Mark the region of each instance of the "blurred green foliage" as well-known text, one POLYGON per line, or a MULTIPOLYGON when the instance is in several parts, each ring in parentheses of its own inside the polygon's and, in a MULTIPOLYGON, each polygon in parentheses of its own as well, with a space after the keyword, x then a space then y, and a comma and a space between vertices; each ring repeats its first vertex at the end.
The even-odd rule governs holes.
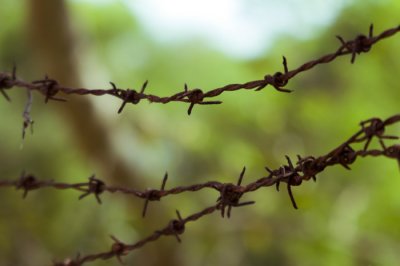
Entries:
MULTIPOLYGON (((222 94, 218 99, 225 102, 218 106, 195 106, 192 116, 186 116, 187 105, 175 103, 166 105, 141 103, 137 106, 128 106, 122 115, 117 117, 118 101, 105 97, 92 99, 103 122, 112 133, 117 151, 143 176, 142 187, 157 187, 165 169, 170 173, 169 187, 208 181, 234 182, 245 164, 248 170, 244 181, 250 182, 265 174, 264 166, 277 167, 285 162, 284 155, 319 155, 327 152, 358 130, 358 122, 371 117, 387 117, 398 112, 400 94, 397 76, 400 70, 399 52, 400 38, 396 36, 374 46, 370 53, 358 56, 354 65, 345 57, 302 74, 287 85, 296 92, 288 95, 267 88, 260 92, 242 91, 222 94)), ((317 183, 307 183, 293 190, 301 210, 294 211, 285 192, 278 193, 272 189, 262 189, 245 197, 258 202, 254 206, 233 210, 233 216, 229 221, 213 215, 189 225, 180 246, 171 238, 162 240, 176 246, 176 258, 184 265, 397 265, 400 260, 400 231, 399 168, 396 162, 381 158, 366 158, 355 163, 350 172, 337 166, 320 174, 317 183)), ((340 44, 333 38, 337 33, 346 38, 352 38, 361 31, 366 32, 373 21, 376 33, 397 25, 400 12, 400 1, 357 1, 342 11, 333 24, 318 31, 311 39, 299 40, 289 36, 282 36, 273 48, 257 59, 243 60, 231 58, 211 48, 205 41, 200 39, 166 45, 152 40, 122 2, 99 5, 68 2, 72 26, 77 39, 77 54, 80 71, 85 85, 91 88, 106 88, 111 79, 124 88, 139 88, 146 79, 150 81, 148 92, 158 95, 169 95, 182 89, 184 83, 206 90, 227 84, 253 80, 281 69, 281 54, 286 55, 290 69, 334 50, 340 44)), ((79 251, 83 254, 106 250, 111 243, 108 235, 112 233, 127 242, 135 242, 158 228, 148 228, 139 222, 141 210, 129 209, 121 196, 104 195, 104 204, 99 206, 90 198, 77 202, 77 193, 46 190, 30 193, 27 200, 21 200, 21 192, 2 188, 0 198, 0 265, 42 265, 52 259, 70 256, 79 251)), ((78 182, 96 172, 76 146, 67 125, 53 109, 57 103, 43 104, 40 96, 36 94, 32 114, 35 121, 35 135, 28 135, 21 150, 22 111, 25 99, 25 93, 14 89, 10 94, 14 102, 10 104, 0 98, 0 143, 1 179, 16 178, 23 169, 41 177, 69 182, 78 182)), ((22 78, 33 79, 43 76, 31 59, 24 20, 26 11, 22 1, 3 1, 0 13, 3 22, 0 27, 0 71, 8 70, 15 60, 22 78)), ((176 207, 185 216, 214 203, 217 195, 211 191, 173 196, 152 205, 147 219, 159 219, 161 229, 172 216, 176 207), (158 209, 166 209, 169 216, 157 217, 158 209)), ((139 250, 127 256, 125 262, 134 266, 139 250)), ((92 263, 92 265, 118 265, 116 261, 92 263)), ((393 126, 388 133, 399 135, 400 127, 393 126)), ((112 183, 113 177, 103 177, 99 172, 99 177, 112 183)))

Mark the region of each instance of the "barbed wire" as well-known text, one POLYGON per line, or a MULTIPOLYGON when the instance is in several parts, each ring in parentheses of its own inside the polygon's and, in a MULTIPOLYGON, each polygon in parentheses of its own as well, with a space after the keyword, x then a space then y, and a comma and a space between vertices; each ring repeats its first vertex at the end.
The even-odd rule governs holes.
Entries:
POLYGON ((274 170, 266 167, 267 175, 262 177, 257 180, 246 185, 242 185, 246 167, 242 170, 236 184, 213 181, 186 186, 180 186, 169 189, 165 189, 168 173, 165 174, 160 189, 148 189, 143 191, 124 187, 117 187, 106 185, 104 181, 97 179, 94 175, 90 177, 88 182, 76 183, 71 184, 56 182, 52 180, 41 180, 31 174, 22 173, 19 179, 13 180, 0 181, 0 188, 11 187, 23 190, 23 199, 30 191, 43 188, 66 189, 72 189, 82 192, 79 199, 93 194, 98 203, 102 203, 100 196, 104 192, 129 194, 145 200, 142 216, 145 216, 149 201, 158 201, 167 196, 192 191, 198 191, 204 189, 213 189, 219 192, 216 204, 183 219, 177 210, 178 219, 171 220, 166 227, 133 244, 125 244, 112 236, 114 242, 110 251, 82 257, 78 256, 74 259, 67 259, 62 262, 54 262, 54 265, 74 266, 100 259, 109 259, 115 257, 121 261, 121 257, 126 255, 131 251, 137 249, 150 242, 155 241, 163 235, 175 235, 180 243, 179 235, 184 232, 186 223, 197 220, 218 210, 222 217, 230 217, 232 208, 254 204, 254 201, 239 202, 243 195, 257 190, 263 187, 275 186, 278 191, 282 182, 287 184, 287 192, 294 208, 298 209, 292 190, 292 186, 299 186, 305 181, 312 179, 316 182, 316 175, 322 172, 329 166, 340 165, 350 170, 350 165, 354 163, 358 157, 365 157, 370 156, 374 157, 383 156, 397 160, 400 168, 400 143, 389 146, 385 145, 385 140, 394 140, 400 137, 385 134, 386 127, 400 122, 400 113, 383 120, 376 117, 360 122, 361 129, 344 142, 328 153, 318 157, 310 156, 302 157, 298 155, 295 163, 286 155, 287 163, 274 170), (381 149, 368 149, 371 142, 374 138, 378 140, 381 149), (353 145, 365 143, 361 149, 355 150, 353 145))
POLYGON ((152 103, 161 103, 166 104, 172 102, 180 102, 189 103, 188 114, 190 115, 195 105, 214 105, 223 103, 219 100, 207 100, 229 91, 235 91, 243 89, 260 91, 270 84, 277 91, 289 93, 293 91, 285 88, 289 81, 291 79, 302 72, 309 70, 320 64, 328 63, 341 56, 351 54, 351 63, 354 63, 357 55, 364 53, 369 52, 373 45, 382 40, 392 36, 400 31, 400 26, 385 30, 377 36, 373 36, 373 25, 371 24, 368 35, 360 34, 356 36, 353 40, 346 41, 340 35, 336 36, 340 42, 340 46, 336 51, 305 63, 299 67, 289 71, 286 57, 283 56, 283 64, 284 72, 277 72, 274 74, 267 74, 261 79, 247 82, 240 84, 230 84, 204 92, 200 88, 189 89, 188 85, 184 83, 184 90, 170 96, 162 97, 151 94, 146 94, 145 91, 148 85, 148 81, 144 82, 139 92, 134 89, 119 89, 115 83, 109 82, 112 88, 108 89, 99 89, 73 88, 62 85, 56 80, 52 79, 47 76, 43 79, 30 82, 17 78, 15 65, 11 73, 4 72, 0 72, 0 92, 8 102, 12 100, 5 91, 17 87, 24 88, 31 91, 36 90, 45 96, 46 104, 49 100, 60 101, 65 101, 65 99, 55 97, 60 92, 65 94, 88 95, 94 95, 96 96, 109 95, 119 98, 122 102, 118 110, 118 114, 122 112, 127 103, 138 104, 145 99, 152 103))
MULTIPOLYGON (((316 182, 316 176, 325 170, 328 166, 341 165, 347 169, 355 162, 357 158, 370 156, 375 157, 381 156, 396 159, 400 166, 400 145, 396 144, 389 146, 385 145, 386 140, 398 139, 398 136, 385 135, 385 127, 400 122, 400 113, 386 119, 372 118, 360 123, 361 129, 340 145, 326 154, 318 157, 309 156, 303 157, 297 155, 297 160, 293 163, 291 158, 286 156, 287 163, 273 170, 265 166, 266 175, 246 185, 241 185, 247 168, 242 170, 236 183, 224 183, 213 181, 185 186, 179 186, 167 189, 168 172, 164 174, 160 189, 151 189, 141 190, 123 187, 111 186, 93 175, 86 182, 78 183, 64 183, 51 180, 42 180, 32 174, 22 173, 18 179, 0 181, 0 188, 8 188, 13 187, 23 191, 23 198, 27 197, 29 192, 45 188, 49 188, 61 190, 75 190, 82 193, 78 196, 80 200, 88 196, 94 196, 97 202, 102 203, 101 194, 106 193, 120 193, 134 196, 145 201, 141 216, 145 217, 150 201, 159 201, 166 196, 209 189, 217 190, 219 194, 215 204, 198 212, 183 218, 177 209, 177 218, 172 220, 163 228, 133 244, 125 244, 112 235, 113 243, 110 250, 103 252, 82 256, 78 255, 74 258, 68 258, 60 262, 53 261, 54 266, 79 266, 96 260, 116 258, 122 263, 122 257, 150 242, 156 241, 162 236, 174 235, 180 243, 180 235, 184 233, 186 224, 195 221, 218 210, 222 217, 230 217, 232 208, 254 204, 254 201, 241 201, 243 195, 257 190, 263 187, 275 186, 279 192, 281 182, 286 183, 287 192, 294 209, 298 208, 292 190, 292 186, 299 186, 304 182, 312 179, 316 182), (380 145, 380 149, 368 149, 372 139, 377 139, 380 145), (363 148, 355 149, 356 144, 363 144, 363 148)), ((68 87, 61 85, 58 81, 47 76, 43 79, 30 82, 17 78, 17 69, 15 65, 10 73, 0 72, 0 92, 7 101, 12 101, 6 91, 18 87, 27 90, 27 100, 23 113, 23 139, 27 129, 33 125, 33 121, 30 115, 33 99, 32 92, 36 90, 45 96, 45 104, 50 100, 57 101, 66 101, 59 97, 59 93, 96 96, 109 95, 119 98, 122 102, 118 110, 120 114, 128 103, 137 104, 146 99, 150 102, 160 103, 181 102, 189 104, 188 113, 190 115, 195 105, 222 104, 221 100, 209 100, 225 92, 243 89, 260 91, 269 85, 278 91, 288 93, 293 91, 286 88, 288 81, 303 71, 307 71, 320 64, 329 63, 338 57, 351 54, 350 62, 354 63, 358 54, 369 52, 373 45, 381 40, 392 36, 400 31, 400 26, 383 31, 377 36, 373 36, 373 24, 369 29, 368 35, 361 34, 346 42, 342 36, 336 36, 340 42, 340 46, 336 51, 305 63, 299 67, 289 71, 287 60, 283 55, 283 71, 265 75, 263 79, 251 81, 241 84, 230 84, 204 92, 198 88, 190 89, 186 83, 182 91, 167 97, 162 97, 145 93, 149 81, 144 82, 138 93, 135 89, 121 89, 114 83, 110 81, 111 89, 93 89, 68 87)))

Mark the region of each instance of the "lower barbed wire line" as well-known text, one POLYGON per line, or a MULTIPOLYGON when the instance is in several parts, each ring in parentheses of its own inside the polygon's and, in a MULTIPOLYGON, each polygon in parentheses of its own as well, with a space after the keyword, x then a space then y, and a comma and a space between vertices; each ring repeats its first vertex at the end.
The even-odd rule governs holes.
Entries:
POLYGON ((400 163, 400 145, 396 144, 389 146, 384 145, 383 139, 398 139, 398 136, 384 136, 385 127, 400 122, 400 113, 383 120, 375 117, 361 122, 362 129, 358 131, 344 142, 327 154, 319 157, 308 156, 303 158, 299 156, 296 165, 293 165, 290 158, 286 156, 288 163, 274 170, 266 169, 269 174, 244 186, 241 185, 246 168, 243 168, 236 185, 232 183, 223 183, 216 181, 210 181, 205 183, 186 186, 180 186, 169 189, 165 189, 168 173, 165 173, 160 190, 152 189, 141 191, 124 187, 107 186, 104 182, 98 179, 93 175, 89 178, 89 182, 75 183, 63 183, 50 180, 39 180, 33 175, 23 173, 18 180, 6 180, 0 181, 0 187, 14 187, 24 190, 24 199, 29 191, 41 188, 72 189, 85 193, 78 198, 81 199, 93 193, 97 200, 101 204, 99 195, 105 192, 130 194, 146 200, 144 215, 148 201, 157 201, 166 196, 190 191, 194 192, 207 188, 219 191, 220 196, 217 200, 217 204, 182 219, 177 210, 178 219, 171 220, 168 226, 133 244, 127 245, 112 237, 115 242, 111 251, 83 257, 78 256, 75 260, 68 259, 63 262, 64 264, 57 263, 53 265, 78 265, 95 260, 116 257, 120 260, 120 256, 125 256, 132 250, 137 249, 149 242, 154 241, 163 235, 175 235, 179 242, 181 241, 179 237, 184 231, 186 223, 197 220, 220 209, 223 218, 227 207, 227 215, 229 219, 232 207, 246 206, 255 203, 254 201, 240 202, 241 197, 246 194, 257 190, 261 188, 276 185, 278 192, 280 183, 283 182, 287 184, 287 190, 294 208, 298 209, 295 201, 291 187, 301 185, 303 181, 316 180, 316 175, 324 171, 326 167, 340 164, 345 168, 350 170, 349 166, 355 162, 357 157, 382 156, 395 159, 400 163), (369 142, 376 137, 380 142, 382 149, 368 149, 355 150, 350 146, 364 142, 369 142))
POLYGON ((117 239, 116 237, 112 236, 111 237, 114 241, 111 247, 111 250, 109 251, 86 255, 82 257, 79 255, 74 259, 68 258, 61 262, 53 262, 53 266, 80 266, 86 263, 92 262, 98 260, 106 260, 114 258, 117 258, 120 263, 123 264, 122 257, 128 255, 130 252, 140 248, 151 242, 157 241, 160 237, 165 236, 174 235, 178 238, 178 242, 182 242, 178 236, 178 235, 183 234, 185 230, 185 225, 190 222, 193 222, 207 215, 214 213, 218 208, 216 205, 214 206, 208 207, 196 213, 190 215, 185 218, 181 217, 177 210, 178 219, 174 219, 169 221, 167 225, 163 229, 154 231, 152 234, 132 244, 126 244, 117 239))
POLYGON ((138 104, 141 100, 146 99, 152 103, 160 103, 165 104, 171 102, 177 102, 190 103, 188 114, 189 116, 194 105, 221 104, 221 101, 205 101, 209 98, 215 97, 227 91, 235 91, 243 89, 259 91, 269 85, 281 92, 290 92, 292 91, 284 88, 287 84, 289 80, 302 72, 309 70, 320 64, 328 63, 334 60, 338 57, 352 54, 351 63, 354 63, 356 56, 362 53, 368 52, 374 44, 384 39, 392 36, 400 31, 400 26, 395 27, 384 31, 377 36, 373 36, 373 26, 371 24, 368 36, 361 34, 357 36, 352 40, 346 41, 340 36, 337 37, 341 43, 336 52, 325 55, 316 60, 312 60, 303 64, 297 68, 289 71, 286 58, 283 58, 284 73, 280 72, 265 75, 263 79, 256 80, 243 83, 230 84, 204 92, 197 88, 189 90, 185 83, 184 90, 170 96, 162 97, 155 95, 143 93, 148 84, 147 80, 142 86, 142 89, 138 92, 133 89, 121 89, 111 82, 112 89, 100 89, 72 88, 61 85, 55 80, 49 79, 46 75, 45 79, 29 82, 24 81, 16 77, 16 69, 14 66, 12 74, 0 72, 0 92, 8 101, 10 98, 5 91, 15 87, 19 87, 39 91, 46 96, 45 103, 49 100, 65 101, 54 97, 58 92, 62 92, 66 94, 89 95, 99 96, 108 95, 116 97, 122 100, 123 104, 118 111, 118 113, 122 112, 126 103, 138 104))
MULTIPOLYGON (((54 264, 54 266, 68 266, 83 265, 84 263, 100 259, 104 260, 116 257, 122 264, 121 256, 129 255, 128 253, 158 239, 163 235, 168 236, 174 233, 180 243, 181 241, 178 235, 184 233, 185 229, 185 224, 189 222, 193 222, 220 209, 224 209, 224 206, 219 203, 215 205, 182 219, 178 211, 177 212, 179 219, 177 220, 171 220, 165 228, 156 231, 151 235, 133 244, 125 244, 119 241, 113 244, 111 251, 90 255, 88 255, 82 258, 78 258, 74 261, 69 259, 63 261, 69 262, 64 264, 54 264), (118 249, 114 248, 117 244, 118 249)), ((305 174, 305 168, 304 170, 300 164, 296 168, 292 165, 288 156, 289 166, 293 168, 292 173, 285 173, 281 176, 273 177, 277 170, 272 171, 268 177, 264 177, 246 186, 239 191, 230 191, 235 199, 239 194, 239 198, 244 194, 256 190, 261 187, 266 186, 271 186, 280 182, 288 182, 288 189, 293 205, 297 209, 295 201, 291 191, 290 178, 293 173, 301 170, 305 174)), ((388 150, 383 151, 374 149, 366 151, 365 150, 353 151, 349 163, 350 164, 354 162, 358 156, 362 157, 371 156, 379 156, 384 155, 388 156, 388 150)), ((400 145, 393 145, 390 152, 390 156, 400 161, 400 145)), ((326 166, 338 164, 335 160, 326 161, 326 164, 321 171, 317 171, 312 174, 315 175, 324 170, 326 166)), ((231 202, 228 208, 249 205, 247 204, 238 204, 231 202)), ((354 139, 361 134, 357 133, 349 139, 354 141, 354 139)), ((238 186, 240 185, 245 169, 243 169, 238 186)), ((232 184, 224 184, 230 187, 235 186, 232 184)), ((352 141, 346 144, 349 145, 354 143, 352 141)), ((299 181, 301 182, 293 185, 300 185, 302 180, 299 181)), ((317 157, 314 161, 319 161, 317 157)), ((280 169, 285 169, 285 165, 280 169)), ((342 145, 337 148, 341 149, 342 145)), ((247 202, 251 204, 255 202, 247 202)))
MULTIPOLYGON (((88 255, 81 258, 77 257, 75 260, 67 259, 60 263, 54 263, 53 266, 75 266, 100 259, 105 260, 110 259, 115 257, 122 263, 121 257, 129 254, 129 252, 140 248, 150 242, 157 241, 162 235, 166 236, 175 234, 179 242, 181 241, 178 235, 184 233, 186 223, 196 221, 205 216, 213 213, 219 209, 224 208, 219 204, 207 208, 182 219, 178 211, 177 212, 179 220, 175 219, 170 221, 167 226, 160 230, 158 230, 149 236, 140 240, 133 244, 124 244, 113 237, 115 242, 112 246, 111 251, 88 255)), ((377 149, 366 151, 362 150, 353 152, 354 159, 350 163, 354 162, 357 156, 365 157, 368 156, 376 156, 385 155, 400 160, 400 145, 394 145, 387 149, 391 151, 375 150, 377 149)), ((252 189, 252 185, 260 183, 270 186, 278 182, 285 181, 282 177, 273 178, 272 173, 267 177, 262 178, 257 181, 246 186, 245 189, 242 189, 241 193, 248 193, 257 189, 252 189)), ((331 161, 326 166, 334 164, 331 161)), ((286 178, 291 175, 289 174, 283 176, 286 178)), ((243 171, 241 177, 242 179, 244 171, 243 171)), ((290 190, 290 186, 288 186, 288 190, 290 190)), ((240 184, 241 180, 237 183, 240 184)), ((238 204, 237 206, 242 206, 238 204)))

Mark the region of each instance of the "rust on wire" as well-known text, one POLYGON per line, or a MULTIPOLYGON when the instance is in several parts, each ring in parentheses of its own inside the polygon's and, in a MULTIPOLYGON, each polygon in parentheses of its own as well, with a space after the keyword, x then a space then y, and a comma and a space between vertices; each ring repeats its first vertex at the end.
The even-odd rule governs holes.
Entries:
POLYGON ((249 205, 256 203, 253 201, 243 202, 239 202, 244 193, 244 187, 241 187, 241 185, 244 175, 246 168, 244 167, 239 177, 237 184, 235 185, 231 183, 226 184, 222 184, 220 190, 219 188, 220 195, 217 200, 217 208, 221 210, 221 215, 224 219, 225 213, 225 209, 227 206, 227 217, 230 218, 231 212, 232 207, 237 207, 249 205))
POLYGON ((194 105, 212 105, 221 104, 223 101, 215 100, 211 101, 207 100, 228 91, 235 91, 243 89, 259 91, 269 85, 281 92, 291 92, 292 90, 283 88, 287 85, 288 81, 300 73, 311 69, 320 64, 328 63, 340 56, 351 55, 351 63, 354 63, 356 55, 370 51, 374 44, 384 39, 392 36, 400 31, 400 26, 395 27, 382 32, 378 36, 373 36, 373 25, 371 25, 368 36, 361 34, 357 36, 352 40, 346 41, 342 36, 336 36, 340 41, 340 47, 333 53, 325 55, 317 59, 307 62, 295 69, 289 70, 287 64, 287 59, 283 56, 283 64, 284 72, 277 72, 273 75, 269 74, 265 75, 263 79, 251 81, 241 84, 230 84, 204 92, 199 87, 190 91, 185 83, 184 90, 173 95, 164 97, 144 93, 149 82, 145 81, 139 92, 133 89, 120 89, 112 82, 110 82, 112 89, 98 89, 76 88, 67 87, 60 84, 56 80, 45 77, 45 79, 29 82, 24 81, 16 77, 16 68, 14 67, 12 73, 0 72, 0 92, 6 100, 11 101, 6 91, 15 87, 19 87, 31 90, 36 90, 42 93, 45 97, 45 103, 50 100, 65 101, 64 99, 54 97, 60 92, 66 94, 89 95, 101 96, 104 95, 110 95, 121 99, 122 103, 118 110, 120 114, 128 103, 136 105, 142 100, 145 99, 152 103, 159 103, 180 102, 189 103, 188 114, 190 115, 193 109, 194 105))
POLYGON ((49 79, 47 75, 46 75, 44 79, 40 80, 33 81, 32 84, 37 84, 41 85, 42 88, 41 92, 45 95, 45 103, 48 103, 49 100, 52 100, 64 102, 67 100, 60 98, 56 98, 55 96, 59 91, 57 87, 58 83, 57 81, 53 79, 49 79))
POLYGON ((79 197, 79 201, 80 200, 87 196, 93 193, 98 203, 101 204, 102 202, 100 198, 100 194, 104 192, 105 188, 105 183, 102 181, 96 178, 95 179, 95 175, 91 175, 93 176, 89 177, 89 182, 85 185, 88 187, 84 189, 87 190, 79 197))
POLYGON ((145 194, 145 198, 146 198, 142 213, 142 217, 145 217, 147 210, 149 201, 159 201, 161 198, 161 193, 164 191, 165 187, 168 177, 168 172, 166 172, 164 176, 160 190, 156 190, 152 189, 148 190, 142 194, 145 194))
POLYGON ((144 93, 148 85, 148 81, 144 82, 139 92, 133 89, 123 89, 119 88, 112 82, 110 82, 112 89, 98 89, 76 88, 67 87, 59 84, 57 80, 51 79, 46 75, 44 79, 28 82, 18 79, 16 73, 16 66, 13 67, 12 73, 0 72, 0 92, 7 101, 12 101, 5 91, 16 87, 25 88, 28 92, 28 100, 23 114, 24 118, 23 123, 23 137, 24 139, 27 127, 31 126, 32 130, 33 121, 30 117, 30 112, 32 101, 32 96, 31 91, 36 90, 42 93, 45 97, 46 104, 49 100, 60 101, 65 101, 65 99, 54 97, 60 92, 65 94, 92 95, 98 96, 109 95, 119 98, 122 102, 117 112, 120 114, 128 103, 135 104, 139 104, 141 100, 146 99, 152 103, 158 103, 181 102, 190 103, 187 112, 190 116, 193 109, 196 104, 201 105, 217 105, 222 103, 222 101, 216 100, 207 100, 207 98, 212 98, 218 96, 224 92, 241 90, 242 89, 259 91, 269 85, 279 92, 293 92, 283 87, 287 86, 288 81, 300 73, 312 69, 317 65, 330 62, 340 56, 351 54, 351 63, 354 63, 356 55, 368 52, 374 44, 383 39, 392 36, 400 31, 400 26, 386 30, 377 36, 373 37, 373 26, 371 23, 368 36, 361 34, 357 36, 352 40, 346 41, 339 34, 337 37, 340 41, 341 45, 336 52, 323 56, 318 59, 310 61, 293 70, 289 71, 286 57, 283 56, 283 73, 279 71, 272 75, 268 74, 261 80, 250 81, 242 84, 231 84, 205 92, 198 88, 189 90, 187 84, 184 85, 184 90, 171 96, 163 97, 144 93))
POLYGON ((373 24, 371 24, 369 30, 368 38, 366 35, 362 34, 358 35, 353 41, 346 42, 342 37, 338 35, 337 37, 341 43, 343 47, 345 47, 347 51, 351 53, 352 54, 351 61, 352 65, 355 61, 356 55, 361 53, 363 52, 367 52, 371 49, 372 45, 373 44, 369 41, 373 38, 373 24))
POLYGON ((23 198, 26 198, 27 195, 30 190, 33 190, 41 187, 44 183, 40 183, 37 179, 37 178, 32 175, 25 175, 25 172, 23 172, 20 177, 18 181, 14 182, 9 183, 11 184, 14 183, 15 186, 17 190, 19 189, 23 189, 24 193, 23 194, 23 198))
MULTIPOLYGON (((294 209, 298 208, 292 190, 292 186, 300 186, 303 182, 311 179, 316 180, 316 176, 330 166, 340 165, 350 170, 350 166, 360 157, 375 157, 382 156, 393 159, 400 163, 400 143, 388 146, 384 141, 397 139, 397 136, 387 136, 383 134, 387 126, 400 122, 400 113, 384 120, 377 118, 371 118, 360 123, 361 128, 347 140, 331 151, 319 157, 309 156, 304 157, 298 156, 295 165, 290 158, 286 155, 286 164, 276 169, 272 170, 267 167, 268 175, 261 178, 244 186, 242 184, 246 168, 244 167, 240 174, 236 184, 213 181, 187 186, 179 186, 166 190, 165 187, 168 176, 167 172, 164 176, 160 190, 153 189, 141 191, 135 189, 123 188, 109 186, 104 182, 92 176, 88 182, 72 184, 41 180, 31 174, 23 174, 16 180, 0 181, 0 188, 13 187, 24 190, 22 198, 26 198, 29 191, 43 188, 72 189, 85 193, 78 198, 81 199, 93 193, 97 200, 101 204, 99 195, 106 192, 129 194, 148 201, 156 201, 169 195, 205 189, 217 190, 220 194, 215 205, 183 218, 177 210, 177 219, 172 219, 166 227, 156 231, 151 235, 133 244, 125 244, 115 238, 111 251, 64 260, 64 262, 54 262, 54 265, 79 265, 99 259, 109 259, 115 257, 122 263, 121 257, 126 255, 131 251, 139 248, 150 242, 155 241, 162 236, 173 235, 181 243, 180 235, 184 233, 186 223, 197 220, 216 211, 220 211, 222 217, 230 217, 232 208, 254 204, 255 201, 239 202, 243 195, 265 187, 276 185, 278 190, 281 182, 287 183, 287 192, 294 209), (381 149, 369 149, 369 144, 375 138, 380 144, 381 149), (356 149, 355 144, 365 144, 360 149, 356 149)), ((143 216, 146 211, 147 203, 144 204, 143 216)))
POLYGON ((288 79, 284 76, 288 74, 288 72, 287 61, 285 56, 283 56, 283 61, 284 73, 280 72, 277 72, 273 75, 266 75, 264 78, 266 82, 262 85, 257 88, 256 91, 258 91, 262 89, 268 85, 272 85, 277 91, 290 93, 293 90, 284 89, 283 87, 287 85, 288 81, 288 79))
POLYGON ((5 90, 8 89, 12 89, 10 88, 14 87, 13 80, 15 83, 16 79, 16 65, 14 64, 11 75, 7 73, 0 73, 0 91, 4 98, 9 102, 11 102, 11 98, 8 95, 5 90))
POLYGON ((27 175, 23 174, 18 180, 0 181, 0 187, 14 187, 24 190, 24 198, 30 190, 36 190, 42 188, 69 189, 77 190, 84 193, 79 196, 79 200, 91 194, 95 196, 98 203, 101 203, 100 194, 105 193, 119 193, 132 195, 145 200, 145 204, 141 216, 145 216, 149 201, 158 201, 162 198, 171 195, 180 194, 186 192, 193 192, 205 189, 217 190, 220 194, 217 200, 217 208, 221 210, 221 214, 224 218, 225 208, 228 208, 228 217, 230 217, 230 208, 254 203, 239 203, 240 198, 246 193, 259 189, 260 187, 276 185, 278 191, 281 182, 287 183, 287 189, 292 201, 293 206, 297 208, 290 186, 300 186, 302 182, 312 179, 316 182, 316 175, 325 170, 327 166, 340 165, 351 171, 350 165, 354 163, 358 157, 375 156, 384 156, 399 160, 400 152, 400 144, 388 146, 384 143, 384 139, 391 140, 398 139, 398 136, 382 136, 385 127, 396 123, 400 123, 400 114, 389 117, 385 120, 374 118, 365 121, 379 121, 379 134, 371 134, 371 131, 366 129, 364 121, 360 123, 361 129, 346 141, 341 144, 336 148, 325 155, 317 157, 311 156, 302 157, 298 154, 297 161, 294 165, 288 156, 286 156, 287 164, 273 170, 267 167, 268 175, 246 186, 241 185, 245 172, 246 168, 244 167, 238 178, 236 185, 231 183, 223 183, 216 181, 209 181, 205 183, 173 187, 175 188, 165 189, 166 183, 168 179, 168 172, 165 173, 160 189, 148 189, 143 191, 131 188, 110 186, 93 175, 90 177, 88 182, 76 183, 62 183, 51 180, 40 180, 32 174, 27 175), (381 145, 381 150, 374 149, 368 150, 368 145, 374 137, 381 145), (364 142, 364 147, 359 150, 354 150, 354 145, 364 142))

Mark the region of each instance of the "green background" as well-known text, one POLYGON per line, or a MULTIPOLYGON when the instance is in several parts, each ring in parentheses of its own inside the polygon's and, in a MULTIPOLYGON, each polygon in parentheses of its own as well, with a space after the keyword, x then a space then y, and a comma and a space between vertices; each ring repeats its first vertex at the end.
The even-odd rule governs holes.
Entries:
MULTIPOLYGON (((195 106, 190 118, 186 113, 188 105, 183 103, 127 105, 123 113, 116 115, 120 102, 110 97, 69 96, 67 104, 51 101, 46 105, 42 96, 35 92, 31 116, 34 120, 34 134, 21 139, 22 113, 26 100, 26 92, 18 87, 10 91, 11 103, 0 97, 0 179, 17 179, 23 170, 44 179, 52 179, 62 182, 83 182, 94 173, 106 183, 142 189, 159 187, 165 171, 169 173, 167 188, 209 181, 235 182, 243 166, 247 167, 244 185, 266 175, 264 167, 276 168, 285 163, 285 155, 322 155, 338 145, 359 129, 358 122, 373 117, 386 118, 399 112, 399 35, 376 44, 369 53, 358 56, 354 65, 350 65, 350 57, 342 57, 329 64, 319 66, 292 79, 286 87, 295 91, 290 94, 280 93, 268 87, 259 92, 249 91, 226 92, 215 99, 225 102, 217 106, 195 106)), ((53 39, 50 31, 61 32, 55 20, 38 29, 37 10, 44 10, 49 1, 20 1, 2 0, 0 12, 0 71, 10 71, 14 61, 18 65, 18 77, 29 81, 42 78, 46 74, 61 79, 65 85, 107 89, 111 80, 122 88, 138 89, 145 80, 149 80, 148 93, 165 96, 181 91, 185 82, 191 87, 207 90, 225 85, 259 79, 282 69, 281 58, 285 54, 290 69, 335 50, 339 44, 334 35, 350 39, 361 33, 367 33, 370 22, 374 22, 376 34, 399 24, 400 1, 354 1, 346 6, 330 25, 321 26, 304 39, 282 33, 271 48, 257 58, 241 59, 231 57, 215 49, 203 38, 167 43, 154 41, 122 1, 99 5, 67 1, 63 9, 71 36, 67 42, 53 39), (49 37, 40 35, 49 31, 49 37)), ((294 210, 285 189, 278 193, 272 188, 265 188, 246 195, 243 200, 256 200, 256 205, 234 209, 230 219, 223 219, 216 213, 189 224, 180 244, 172 237, 164 237, 122 258, 127 265, 288 265, 397 265, 400 260, 400 184, 399 167, 395 161, 384 158, 358 159, 350 171, 340 167, 332 167, 320 174, 317 183, 309 182, 293 189, 300 210, 294 210)), ((93 196, 78 202, 79 192, 45 189, 30 192, 25 200, 21 199, 22 192, 11 188, 0 188, 0 265, 50 265, 52 261, 74 256, 79 252, 83 255, 108 250, 112 243, 109 234, 127 243, 133 243, 163 227, 175 216, 175 208, 185 217, 215 203, 218 194, 213 191, 190 192, 165 198, 160 202, 151 202, 145 219, 141 218, 143 200, 117 194, 102 194, 103 204, 98 206, 93 196)), ((268 2, 253 1, 248 3, 248 8, 268 10, 268 2)), ((116 259, 94 262, 88 265, 119 265, 116 259)), ((388 134, 399 135, 400 127, 395 125, 388 130, 388 134)), ((304 1, 312 15, 312 1, 304 1)), ((380 147, 373 140, 372 147, 380 147)))

